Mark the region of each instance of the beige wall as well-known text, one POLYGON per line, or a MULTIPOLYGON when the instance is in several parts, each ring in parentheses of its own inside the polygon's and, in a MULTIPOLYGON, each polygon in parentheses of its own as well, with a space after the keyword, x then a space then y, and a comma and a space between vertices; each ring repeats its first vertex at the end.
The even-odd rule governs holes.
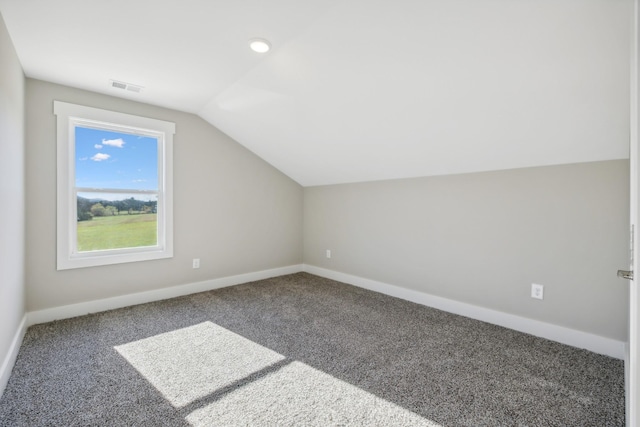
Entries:
POLYGON ((305 188, 304 213, 304 260, 306 264, 329 269, 566 327, 626 342, 627 298, 627 283, 616 277, 616 270, 628 265, 629 162, 624 160, 481 173, 305 188), (530 298, 530 283, 545 284, 545 299, 541 301, 530 298), (332 249, 332 259, 325 258, 325 249, 332 249))
MULTIPOLYGON (((24 173, 24 75, 1 15, 0 16, 0 197, 3 207, 0 211, 0 369, 9 354, 9 350, 25 312, 24 265, 24 190, 25 186, 24 173)), ((0 396, 4 387, 3 376, 0 380, 0 396)))
POLYGON ((301 263, 302 245, 302 187, 195 115, 179 112, 27 78, 26 90, 27 162, 27 237, 26 242, 28 258, 26 273, 28 311, 37 310, 235 275, 301 263), (172 259, 61 271, 56 271, 56 153, 54 100, 63 101, 175 122, 174 157, 174 255, 172 259), (192 258, 201 258, 201 269, 192 269, 192 258))

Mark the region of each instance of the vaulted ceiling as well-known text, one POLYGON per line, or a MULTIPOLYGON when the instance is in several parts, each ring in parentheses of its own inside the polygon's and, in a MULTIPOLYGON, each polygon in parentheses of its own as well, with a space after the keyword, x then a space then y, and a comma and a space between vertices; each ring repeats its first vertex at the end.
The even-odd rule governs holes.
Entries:
POLYGON ((304 186, 628 158, 630 70, 631 0, 367 0, 0 0, 0 9, 27 76, 198 114, 304 186), (261 55, 248 49, 249 38, 265 38, 273 44, 270 52, 261 55), (143 86, 141 93, 112 88, 110 79, 143 86))

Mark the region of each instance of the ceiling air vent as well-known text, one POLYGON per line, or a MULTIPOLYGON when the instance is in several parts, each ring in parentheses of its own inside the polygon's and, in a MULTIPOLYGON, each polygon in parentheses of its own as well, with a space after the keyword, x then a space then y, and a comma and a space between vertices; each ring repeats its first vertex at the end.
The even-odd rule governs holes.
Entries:
POLYGON ((128 83, 112 80, 111 81, 111 87, 119 89, 126 90, 137 93, 141 92, 143 88, 142 86, 135 85, 128 83))

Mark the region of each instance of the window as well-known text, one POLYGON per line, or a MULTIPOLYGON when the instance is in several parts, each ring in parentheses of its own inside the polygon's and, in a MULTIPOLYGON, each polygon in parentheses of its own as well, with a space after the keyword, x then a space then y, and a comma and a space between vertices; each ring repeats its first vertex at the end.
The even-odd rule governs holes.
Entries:
POLYGON ((57 270, 168 258, 173 257, 172 208, 172 145, 175 123, 55 101, 54 112, 57 117, 57 270))

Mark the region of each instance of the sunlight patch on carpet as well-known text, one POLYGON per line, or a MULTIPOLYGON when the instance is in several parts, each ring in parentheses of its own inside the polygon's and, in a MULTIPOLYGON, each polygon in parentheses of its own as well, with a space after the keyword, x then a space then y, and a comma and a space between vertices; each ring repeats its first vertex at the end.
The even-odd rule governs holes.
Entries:
POLYGON ((195 427, 216 425, 235 426, 258 425, 300 425, 313 426, 342 425, 395 425, 429 427, 440 427, 440 425, 401 407, 298 361, 287 362, 284 356, 247 339, 211 322, 206 322, 162 334, 114 347, 118 352, 175 407, 186 411, 186 421, 195 427))
POLYGON ((224 396, 220 399, 192 412, 185 418, 193 427, 202 427, 214 425, 235 426, 260 425, 294 425, 317 426, 340 425, 360 425, 364 426, 385 425, 436 427, 440 425, 401 407, 300 362, 295 361, 271 373, 224 396))
POLYGON ((285 359, 285 357, 211 322, 206 322, 162 334, 114 347, 117 351, 175 407, 181 408, 216 391, 233 384, 267 367, 285 359))

